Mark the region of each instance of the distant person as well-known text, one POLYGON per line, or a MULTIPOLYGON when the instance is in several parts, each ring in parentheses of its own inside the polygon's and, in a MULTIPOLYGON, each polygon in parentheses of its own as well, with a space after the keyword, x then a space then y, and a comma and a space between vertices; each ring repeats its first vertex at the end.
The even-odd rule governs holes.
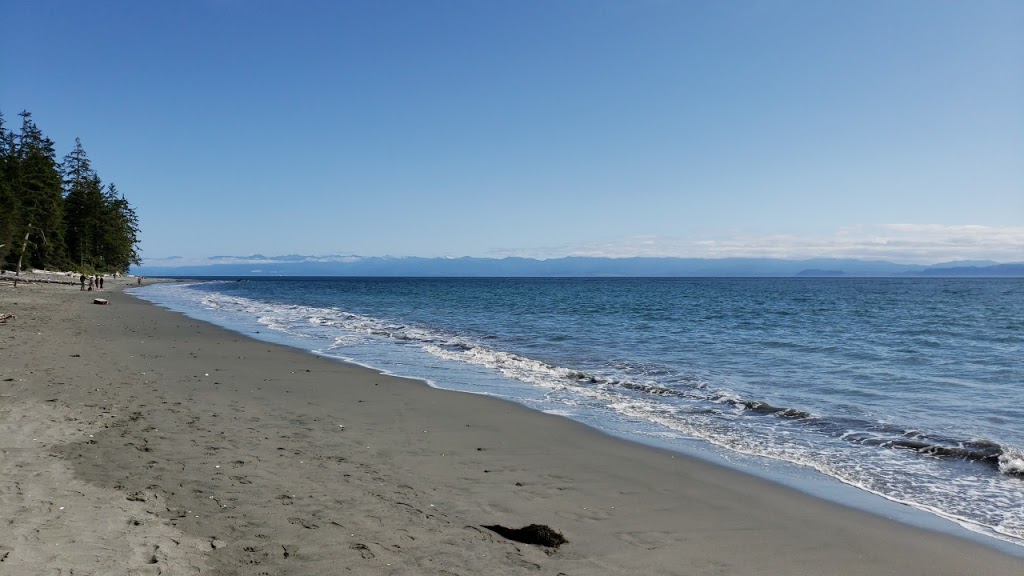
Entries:
POLYGON ((100 289, 103 289, 104 285, 104 278, 105 277, 101 276, 99 278, 99 285, 100 289))
POLYGON ((137 284, 140 285, 142 284, 142 278, 141 276, 137 278, 137 284))
POLYGON ((88 291, 93 291, 94 284, 94 280, 92 276, 88 276, 88 291))
POLYGON ((86 277, 83 273, 80 276, 80 291, 85 291, 85 285, 86 277))

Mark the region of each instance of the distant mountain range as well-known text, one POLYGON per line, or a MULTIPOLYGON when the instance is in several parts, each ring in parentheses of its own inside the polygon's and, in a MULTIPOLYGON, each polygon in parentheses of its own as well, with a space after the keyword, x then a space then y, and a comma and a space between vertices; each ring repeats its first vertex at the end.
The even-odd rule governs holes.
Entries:
POLYGON ((1024 262, 1000 263, 989 261, 957 261, 931 265, 912 265, 850 259, 817 259, 795 260, 759 258, 615 258, 569 257, 542 260, 525 258, 430 258, 406 257, 314 256, 291 255, 270 257, 261 255, 245 256, 215 256, 199 262, 190 262, 178 257, 156 260, 132 269, 132 273, 145 276, 207 277, 268 276, 375 276, 398 277, 795 277, 1024 277, 1024 262))

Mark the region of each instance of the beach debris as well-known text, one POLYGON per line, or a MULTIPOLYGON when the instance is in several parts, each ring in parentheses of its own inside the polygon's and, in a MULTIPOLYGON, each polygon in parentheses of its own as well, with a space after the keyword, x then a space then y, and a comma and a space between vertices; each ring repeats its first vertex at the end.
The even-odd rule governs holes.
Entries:
POLYGON ((499 525, 483 525, 483 527, 511 540, 528 544, 534 544, 552 548, 556 548, 563 544, 568 543, 568 540, 560 533, 546 525, 532 524, 521 528, 516 529, 506 527, 499 525))
POLYGON ((4 314, 0 314, 0 323, 6 323, 8 319, 12 319, 16 318, 16 315, 12 313, 2 313, 4 314))
POLYGON ((213 538, 210 543, 212 549, 217 550, 215 549, 223 548, 227 545, 224 541, 217 538, 213 538))
POLYGON ((102 305, 107 305, 109 300, 101 298, 97 298, 93 300, 94 305, 95 304, 102 305))

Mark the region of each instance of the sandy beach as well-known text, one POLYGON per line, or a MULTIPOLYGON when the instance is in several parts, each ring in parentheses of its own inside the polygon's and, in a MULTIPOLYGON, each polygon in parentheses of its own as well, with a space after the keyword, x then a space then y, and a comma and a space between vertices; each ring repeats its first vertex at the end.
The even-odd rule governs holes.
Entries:
POLYGON ((969 541, 900 524, 695 459, 618 440, 572 422, 491 398, 447 391, 259 341, 151 305, 121 292, 128 280, 108 281, 106 291, 82 292, 75 286, 28 284, 0 287, 0 315, 13 312, 0 329, 0 574, 439 575, 516 574, 587 575, 656 574, 1021 575, 1024 560, 969 541), (557 549, 515 542, 483 527, 497 524, 512 527, 544 523, 569 541, 557 549), (108 299, 109 305, 93 305, 96 296, 108 299))

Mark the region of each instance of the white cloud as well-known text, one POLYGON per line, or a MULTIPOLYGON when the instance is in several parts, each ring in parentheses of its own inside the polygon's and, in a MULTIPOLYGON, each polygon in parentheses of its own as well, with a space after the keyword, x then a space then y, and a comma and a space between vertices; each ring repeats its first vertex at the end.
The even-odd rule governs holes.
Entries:
POLYGON ((495 256, 522 256, 544 258, 567 256, 616 257, 679 257, 702 258, 751 257, 793 259, 822 258, 848 258, 868 260, 886 260, 898 263, 931 264, 955 260, 993 260, 1003 262, 1024 261, 1024 227, 1007 226, 914 224, 847 226, 825 236, 786 234, 705 238, 688 238, 653 236, 640 236, 608 241, 526 250, 494 252, 495 256))

